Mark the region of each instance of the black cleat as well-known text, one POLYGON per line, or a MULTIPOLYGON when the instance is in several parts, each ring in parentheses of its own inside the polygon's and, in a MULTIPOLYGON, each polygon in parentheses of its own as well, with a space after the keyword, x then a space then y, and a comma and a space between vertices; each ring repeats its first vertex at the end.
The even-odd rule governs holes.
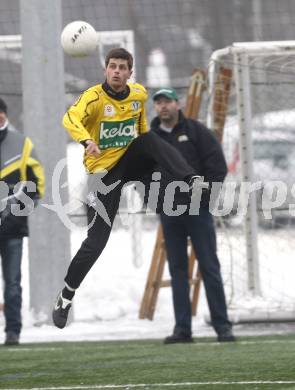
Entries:
POLYGON ((61 329, 65 327, 67 320, 69 311, 71 307, 72 303, 72 301, 64 298, 62 297, 62 293, 60 293, 57 298, 56 301, 54 308, 52 312, 52 316, 53 322, 55 326, 61 329))

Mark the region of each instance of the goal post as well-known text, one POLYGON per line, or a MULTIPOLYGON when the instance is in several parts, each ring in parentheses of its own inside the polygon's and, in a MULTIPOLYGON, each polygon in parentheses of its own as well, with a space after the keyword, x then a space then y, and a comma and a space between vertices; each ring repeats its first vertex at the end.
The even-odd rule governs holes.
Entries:
MULTIPOLYGON (((229 245, 234 252, 231 267, 232 278, 230 307, 237 309, 239 300, 244 301, 246 296, 248 313, 255 307, 256 319, 266 317, 272 319, 286 318, 295 320, 294 294, 290 286, 288 272, 293 272, 291 261, 293 248, 291 227, 293 223, 292 207, 292 190, 295 177, 293 166, 295 139, 294 107, 295 41, 277 41, 273 42, 248 42, 234 43, 230 46, 213 52, 210 59, 208 68, 209 86, 209 98, 207 122, 210 128, 214 128, 214 89, 220 69, 225 68, 233 72, 229 101, 229 107, 224 130, 223 145, 228 165, 235 165, 234 170, 230 170, 227 181, 236 182, 237 204, 233 204, 235 217, 230 218, 228 233, 229 245), (266 191, 276 186, 276 191, 266 191), (239 152, 235 156, 235 147, 239 152), (282 195, 278 202, 278 193, 282 195)), ((239 317, 236 309, 235 320, 239 317)))
MULTIPOLYGON (((254 179, 253 160, 253 151, 251 139, 251 121, 252 115, 251 98, 250 79, 248 57, 246 53, 234 53, 234 71, 235 83, 237 91, 237 110, 239 130, 241 167, 241 174, 242 182, 248 182, 252 183, 256 180, 254 179)), ((255 295, 261 295, 258 261, 257 234, 257 226, 256 193, 252 191, 249 195, 249 202, 246 213, 245 220, 246 250, 247 257, 248 285, 249 290, 255 295)))

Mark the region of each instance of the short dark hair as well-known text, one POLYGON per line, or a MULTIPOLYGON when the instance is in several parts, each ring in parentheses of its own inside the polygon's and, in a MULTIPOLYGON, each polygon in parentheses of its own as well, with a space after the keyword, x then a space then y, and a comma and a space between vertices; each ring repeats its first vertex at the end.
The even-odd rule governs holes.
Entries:
POLYGON ((111 49, 106 56, 105 61, 105 66, 107 67, 111 58, 122 59, 127 60, 129 70, 131 70, 133 67, 133 58, 132 54, 127 51, 126 49, 122 48, 113 48, 115 49, 111 49))
POLYGON ((4 100, 0 98, 0 112, 5 112, 3 113, 7 114, 7 106, 4 100))

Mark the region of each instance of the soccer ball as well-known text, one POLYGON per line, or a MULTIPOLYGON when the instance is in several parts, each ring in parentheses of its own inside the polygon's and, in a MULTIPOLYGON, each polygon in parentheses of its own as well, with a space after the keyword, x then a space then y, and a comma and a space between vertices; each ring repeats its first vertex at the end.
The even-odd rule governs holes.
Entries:
POLYGON ((80 57, 87 56, 93 53, 97 49, 98 43, 98 36, 96 31, 89 23, 82 21, 74 21, 65 26, 62 32, 61 37, 61 44, 65 53, 71 56, 76 57, 80 57))

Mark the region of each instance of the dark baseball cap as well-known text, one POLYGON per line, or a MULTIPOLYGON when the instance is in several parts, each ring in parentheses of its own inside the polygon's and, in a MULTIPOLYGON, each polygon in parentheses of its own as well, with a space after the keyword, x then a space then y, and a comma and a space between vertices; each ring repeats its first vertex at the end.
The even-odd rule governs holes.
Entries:
POLYGON ((163 96, 169 99, 178 101, 179 99, 177 94, 175 90, 171 88, 163 88, 155 92, 154 96, 153 94, 153 99, 154 101, 157 100, 158 97, 163 96))
POLYGON ((3 113, 7 114, 7 106, 4 100, 0 98, 0 112, 5 112, 3 113))

